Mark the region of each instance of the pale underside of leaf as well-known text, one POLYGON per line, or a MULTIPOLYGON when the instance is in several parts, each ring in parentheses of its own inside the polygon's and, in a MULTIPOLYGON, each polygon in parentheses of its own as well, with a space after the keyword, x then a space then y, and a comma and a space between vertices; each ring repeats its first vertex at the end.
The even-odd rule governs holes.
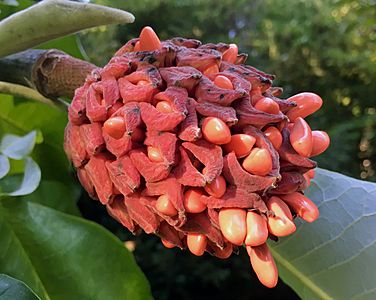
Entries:
POLYGON ((0 179, 4 177, 9 171, 10 170, 10 166, 9 159, 8 160, 7 156, 0 154, 0 179))
POLYGON ((2 140, 0 147, 0 151, 8 157, 14 159, 19 160, 24 158, 30 154, 34 147, 36 140, 36 135, 37 137, 36 131, 31 131, 31 132, 22 137, 10 134, 5 135, 2 140))
POLYGON ((33 47, 39 44, 55 38, 67 35, 85 29, 102 25, 132 23, 134 20, 134 16, 128 12, 113 8, 87 3, 83 3, 64 0, 44 0, 32 6, 27 9, 14 14, 0 22, 0 57, 4 56, 33 47))
POLYGON ((325 170, 319 169, 310 189, 306 195, 316 203, 320 210, 320 218, 315 222, 310 224, 297 221, 298 228, 296 233, 275 243, 270 243, 275 258, 279 267, 281 278, 288 284, 304 299, 376 299, 376 184, 358 180, 325 170))
POLYGON ((12 192, 8 193, 9 196, 21 196, 29 194, 35 191, 39 184, 41 179, 41 171, 39 167, 35 161, 30 157, 25 158, 25 165, 24 176, 21 184, 18 189, 12 192))

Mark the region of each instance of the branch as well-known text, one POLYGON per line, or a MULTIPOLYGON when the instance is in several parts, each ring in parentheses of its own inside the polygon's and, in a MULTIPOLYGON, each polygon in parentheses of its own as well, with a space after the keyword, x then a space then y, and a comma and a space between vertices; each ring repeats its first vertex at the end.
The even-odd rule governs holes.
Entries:
POLYGON ((45 97, 52 99, 56 99, 59 97, 67 97, 72 98, 74 94, 74 90, 84 83, 86 77, 96 66, 90 63, 73 57, 63 52, 56 50, 29 50, 11 55, 0 59, 0 81, 22 85, 30 87, 36 90, 45 97))
POLYGON ((50 105, 55 106, 54 102, 52 100, 45 97, 36 91, 30 88, 21 85, 5 82, 0 81, 0 93, 9 94, 16 96, 22 97, 23 98, 27 98, 40 102, 50 105))
POLYGON ((45 97, 35 90, 22 85, 0 81, 0 93, 9 94, 20 97, 28 99, 47 104, 51 106, 60 108, 64 110, 66 110, 69 104, 69 103, 59 99, 55 100, 52 100, 45 97))

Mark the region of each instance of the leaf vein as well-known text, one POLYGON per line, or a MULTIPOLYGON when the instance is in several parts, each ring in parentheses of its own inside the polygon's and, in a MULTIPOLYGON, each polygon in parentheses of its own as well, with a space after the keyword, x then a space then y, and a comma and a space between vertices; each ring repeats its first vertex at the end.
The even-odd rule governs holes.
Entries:
POLYGON ((371 293, 376 291, 376 287, 369 290, 366 290, 352 298, 353 300, 358 299, 359 299, 363 296, 368 294, 372 294, 371 293))
POLYGON ((310 278, 311 277, 316 277, 323 272, 325 272, 341 266, 346 264, 360 256, 364 251, 376 244, 376 241, 374 241, 367 245, 361 249, 360 250, 359 252, 343 261, 337 263, 321 270, 315 273, 311 274, 310 278))
POLYGON ((323 290, 315 283, 305 274, 300 271, 278 253, 271 248, 272 254, 275 259, 289 271, 291 272, 296 279, 302 282, 303 286, 310 290, 315 294, 321 299, 328 300, 333 298, 327 294, 327 292, 323 290))
POLYGON ((349 229, 355 224, 359 222, 364 218, 369 217, 376 216, 375 214, 370 214, 366 215, 363 215, 356 219, 345 227, 343 229, 338 235, 327 241, 323 243, 319 244, 307 252, 304 253, 304 254, 293 259, 292 262, 295 262, 304 258, 305 257, 327 245, 335 241, 345 234, 345 232, 349 229))

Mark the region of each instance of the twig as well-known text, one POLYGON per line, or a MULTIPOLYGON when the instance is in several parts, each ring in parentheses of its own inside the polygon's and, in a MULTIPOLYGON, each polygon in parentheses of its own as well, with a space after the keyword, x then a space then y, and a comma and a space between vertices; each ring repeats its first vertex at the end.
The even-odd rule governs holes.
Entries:
POLYGON ((53 100, 45 97, 36 91, 30 88, 20 85, 6 82, 0 81, 0 93, 7 94, 9 94, 27 99, 34 100, 51 106, 60 108, 61 109, 66 110, 66 109, 68 105, 69 104, 62 100, 53 100))

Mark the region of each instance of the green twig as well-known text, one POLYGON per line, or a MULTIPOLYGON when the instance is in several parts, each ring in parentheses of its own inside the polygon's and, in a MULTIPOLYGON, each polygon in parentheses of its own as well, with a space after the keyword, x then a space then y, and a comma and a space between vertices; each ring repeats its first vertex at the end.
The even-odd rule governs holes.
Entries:
POLYGON ((53 100, 45 97, 36 91, 30 88, 21 85, 5 82, 0 81, 0 93, 13 95, 16 96, 40 102, 55 107, 65 110, 66 110, 68 104, 64 101, 60 99, 56 100, 53 100))

